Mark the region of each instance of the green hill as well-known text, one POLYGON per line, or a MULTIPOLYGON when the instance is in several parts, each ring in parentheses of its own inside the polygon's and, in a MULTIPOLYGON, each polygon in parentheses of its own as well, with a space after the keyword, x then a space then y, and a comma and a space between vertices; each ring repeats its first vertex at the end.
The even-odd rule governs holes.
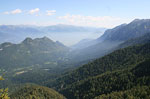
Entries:
POLYGON ((28 84, 26 85, 17 91, 11 94, 10 97, 12 99, 65 99, 65 97, 54 90, 46 87, 35 85, 30 85, 28 84))

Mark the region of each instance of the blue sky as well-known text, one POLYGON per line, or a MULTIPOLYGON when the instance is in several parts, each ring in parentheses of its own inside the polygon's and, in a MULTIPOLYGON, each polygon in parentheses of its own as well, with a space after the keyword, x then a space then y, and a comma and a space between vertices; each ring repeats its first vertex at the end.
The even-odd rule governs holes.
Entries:
POLYGON ((82 26, 104 27, 110 28, 123 23, 127 23, 131 21, 136 18, 140 18, 141 19, 145 18, 149 18, 150 14, 149 12, 150 10, 150 0, 0 0, 0 24, 9 24, 18 25, 22 24, 35 25, 47 25, 64 24, 82 26))

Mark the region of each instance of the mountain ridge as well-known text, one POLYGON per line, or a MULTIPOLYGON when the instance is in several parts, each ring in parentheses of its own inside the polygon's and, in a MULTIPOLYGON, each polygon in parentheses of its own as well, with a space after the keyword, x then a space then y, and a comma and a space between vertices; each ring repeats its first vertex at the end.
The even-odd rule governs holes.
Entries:
POLYGON ((43 63, 47 61, 54 61, 54 60, 58 61, 57 57, 62 57, 67 51, 68 53, 69 48, 64 45, 60 43, 59 44, 46 37, 42 37, 44 38, 38 38, 34 39, 30 38, 26 38, 25 40, 18 44, 14 44, 6 43, 1 44, 0 46, 2 50, 0 52, 0 58, 1 62, 0 65, 6 68, 8 67, 13 68, 11 65, 12 64, 14 64, 14 68, 16 65, 17 67, 21 65, 21 66, 37 64, 39 63, 39 64, 43 63), (8 47, 5 47, 6 46, 8 47), (4 56, 6 57, 3 57, 4 56))

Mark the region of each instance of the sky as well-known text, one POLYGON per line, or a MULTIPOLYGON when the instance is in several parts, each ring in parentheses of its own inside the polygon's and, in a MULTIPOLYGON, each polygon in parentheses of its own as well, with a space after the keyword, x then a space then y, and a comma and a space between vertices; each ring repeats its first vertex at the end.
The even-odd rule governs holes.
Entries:
POLYGON ((0 0, 0 25, 33 25, 46 26, 50 25, 63 24, 81 26, 102 27, 109 28, 113 28, 113 27, 123 23, 128 23, 137 18, 144 19, 148 19, 150 16, 150 12, 149 14, 150 8, 150 0, 0 0))

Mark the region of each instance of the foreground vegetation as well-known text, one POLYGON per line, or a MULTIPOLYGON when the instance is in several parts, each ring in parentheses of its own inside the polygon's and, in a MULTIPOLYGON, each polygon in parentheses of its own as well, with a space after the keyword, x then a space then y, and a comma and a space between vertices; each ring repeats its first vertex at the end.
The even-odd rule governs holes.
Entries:
POLYGON ((52 89, 46 87, 30 84, 26 84, 25 86, 21 88, 17 91, 11 94, 10 97, 12 99, 65 99, 65 97, 52 89))

